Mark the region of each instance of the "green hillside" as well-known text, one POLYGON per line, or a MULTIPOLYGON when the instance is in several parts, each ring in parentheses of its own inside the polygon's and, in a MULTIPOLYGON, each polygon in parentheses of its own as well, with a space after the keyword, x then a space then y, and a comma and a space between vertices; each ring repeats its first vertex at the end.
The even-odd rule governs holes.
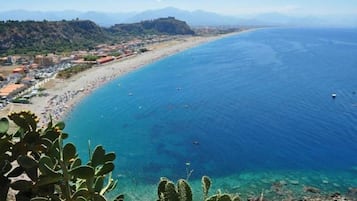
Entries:
POLYGON ((144 36, 148 34, 169 35, 195 34, 186 23, 172 18, 160 18, 160 19, 131 24, 127 24, 115 25, 109 28, 103 28, 91 21, 86 20, 58 21, 12 21, 0 22, 0 55, 25 54, 31 54, 57 52, 63 52, 77 50, 86 50, 94 48, 97 45, 103 43, 109 43, 130 37, 140 36, 144 36))
POLYGON ((104 30, 93 22, 89 21, 56 21, 52 22, 46 21, 39 22, 33 21, 25 21, 21 22, 17 21, 0 22, 0 54, 26 54, 48 52, 59 52, 91 48, 98 43, 107 41, 109 38, 104 30))
POLYGON ((167 17, 169 18, 161 18, 154 20, 143 21, 138 23, 128 24, 118 24, 113 26, 108 29, 109 32, 115 35, 123 36, 132 35, 158 34, 177 35, 190 35, 194 34, 194 30, 193 32, 189 26, 188 26, 186 22, 178 20, 172 17, 167 17))

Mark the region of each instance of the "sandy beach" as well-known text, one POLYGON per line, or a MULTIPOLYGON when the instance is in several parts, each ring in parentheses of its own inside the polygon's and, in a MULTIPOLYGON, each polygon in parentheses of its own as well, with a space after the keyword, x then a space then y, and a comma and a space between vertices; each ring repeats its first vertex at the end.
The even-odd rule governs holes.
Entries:
POLYGON ((58 121, 62 120, 69 111, 84 97, 88 95, 93 91, 107 82, 141 67, 154 62, 160 59, 188 49, 207 42, 213 41, 232 34, 206 37, 193 37, 191 36, 155 44, 147 47, 150 51, 133 56, 124 59, 101 65, 96 66, 86 71, 80 73, 66 80, 54 78, 49 79, 43 86, 48 94, 48 96, 34 97, 31 100, 31 104, 20 104, 10 103, 0 111, 1 116, 5 116, 11 112, 14 112, 24 110, 30 110, 40 117, 40 123, 43 124, 48 122, 50 114, 54 120, 58 121))

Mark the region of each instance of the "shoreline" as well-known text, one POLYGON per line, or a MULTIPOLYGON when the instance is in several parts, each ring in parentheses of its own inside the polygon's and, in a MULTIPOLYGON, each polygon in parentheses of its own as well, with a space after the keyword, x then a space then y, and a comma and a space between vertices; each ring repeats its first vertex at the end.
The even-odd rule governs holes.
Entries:
POLYGON ((31 100, 31 104, 21 104, 11 103, 1 110, 0 113, 2 116, 6 116, 10 113, 25 110, 29 110, 37 115, 40 120, 40 125, 45 125, 49 120, 50 114, 54 121, 63 121, 76 105, 82 101, 82 99, 89 95, 94 91, 107 83, 124 75, 146 66, 159 60, 200 45, 230 36, 242 33, 251 30, 246 30, 238 32, 213 36, 191 36, 159 43, 147 46, 150 51, 126 58, 108 63, 92 67, 92 68, 75 75, 68 79, 51 78, 48 82, 44 84, 45 91, 49 96, 33 97, 31 100))

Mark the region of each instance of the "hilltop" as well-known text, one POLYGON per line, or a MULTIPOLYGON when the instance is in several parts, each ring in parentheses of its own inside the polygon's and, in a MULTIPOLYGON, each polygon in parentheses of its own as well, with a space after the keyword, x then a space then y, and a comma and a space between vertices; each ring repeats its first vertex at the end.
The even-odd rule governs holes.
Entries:
POLYGON ((45 53, 56 52, 63 52, 77 50, 86 50, 94 48, 97 45, 103 43, 110 43, 124 37, 129 37, 141 36, 150 34, 161 35, 179 35, 194 34, 190 27, 183 21, 177 20, 174 18, 170 17, 130 24, 119 24, 108 28, 104 28, 89 20, 53 21, 5 21, 0 22, 0 55, 25 54, 45 53))
POLYGON ((137 35, 156 34, 179 35, 185 35, 189 34, 191 35, 195 33, 191 29, 187 24, 187 23, 183 21, 177 20, 173 17, 169 17, 167 18, 161 18, 154 20, 149 20, 143 21, 139 23, 125 24, 118 24, 113 26, 108 29, 108 31, 116 35, 137 35))
POLYGON ((0 20, 30 20, 42 21, 43 19, 52 20, 60 20, 64 19, 69 20, 79 18, 93 21, 101 26, 109 27, 115 24, 124 23, 133 23, 145 20, 171 16, 184 21, 191 27, 231 26, 235 27, 240 26, 317 26, 323 26, 327 27, 334 26, 338 26, 357 27, 357 16, 354 14, 330 15, 326 16, 316 15, 303 15, 299 16, 290 14, 284 12, 270 11, 258 13, 245 14, 237 12, 236 14, 227 14, 214 12, 207 10, 186 10, 173 7, 163 7, 165 8, 153 9, 149 9, 141 11, 119 12, 87 11, 70 10, 54 11, 40 11, 18 10, 0 11, 0 20))
POLYGON ((9 21, 0 23, 0 54, 22 54, 38 52, 61 52, 71 50, 85 49, 89 48, 97 43, 103 42, 109 39, 105 31, 93 22, 87 20, 81 21, 74 20, 72 21, 43 21, 39 22, 33 21, 9 21))

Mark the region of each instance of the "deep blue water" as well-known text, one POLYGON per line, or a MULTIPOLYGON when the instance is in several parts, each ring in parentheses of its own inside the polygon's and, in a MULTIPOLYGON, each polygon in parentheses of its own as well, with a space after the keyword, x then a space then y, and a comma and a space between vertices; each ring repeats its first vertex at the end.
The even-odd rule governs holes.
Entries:
MULTIPOLYGON (((87 154, 87 140, 90 139, 92 144, 103 144, 107 151, 115 151, 117 155, 116 173, 123 180, 128 179, 137 184, 156 184, 161 176, 166 176, 174 180, 186 176, 186 162, 191 164, 189 168, 194 170, 192 179, 198 179, 203 175, 208 175, 213 178, 225 178, 246 172, 259 173, 272 171, 321 172, 342 172, 357 179, 357 29, 295 29, 263 29, 244 33, 205 44, 159 61, 111 82, 96 91, 81 102, 68 117, 66 131, 70 132, 70 140, 81 148, 83 157, 87 154), (332 100, 331 93, 336 93, 337 97, 332 100)), ((352 178, 350 185, 357 185, 357 180, 352 178)))

